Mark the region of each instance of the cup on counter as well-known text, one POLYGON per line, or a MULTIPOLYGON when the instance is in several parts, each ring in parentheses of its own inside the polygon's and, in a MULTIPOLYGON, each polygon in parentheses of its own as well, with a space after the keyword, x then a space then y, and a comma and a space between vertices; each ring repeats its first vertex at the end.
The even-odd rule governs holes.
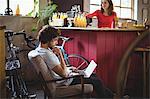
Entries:
POLYGON ((123 21, 125 22, 122 22, 122 28, 127 28, 127 23, 128 25, 127 21, 123 21))
POLYGON ((54 26, 64 26, 64 20, 62 19, 52 19, 54 20, 49 20, 49 25, 54 26))
POLYGON ((118 22, 118 28, 121 28, 122 26, 122 22, 118 22))
POLYGON ((134 25, 135 24, 131 21, 128 21, 127 24, 127 28, 131 29, 134 28, 135 28, 134 25))
POLYGON ((137 19, 137 24, 142 25, 144 25, 143 21, 144 20, 140 19, 138 21, 137 19))

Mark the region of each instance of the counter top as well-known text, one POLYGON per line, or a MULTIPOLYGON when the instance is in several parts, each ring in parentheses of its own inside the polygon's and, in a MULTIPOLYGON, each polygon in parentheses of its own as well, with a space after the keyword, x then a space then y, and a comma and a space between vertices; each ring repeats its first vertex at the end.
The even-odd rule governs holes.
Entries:
POLYGON ((146 29, 144 28, 133 28, 129 29, 125 28, 103 28, 89 27, 85 27, 87 28, 81 27, 56 27, 54 28, 65 30, 79 30, 92 31, 143 31, 146 29))
POLYGON ((0 25, 0 30, 7 28, 5 27, 7 26, 4 26, 0 25))

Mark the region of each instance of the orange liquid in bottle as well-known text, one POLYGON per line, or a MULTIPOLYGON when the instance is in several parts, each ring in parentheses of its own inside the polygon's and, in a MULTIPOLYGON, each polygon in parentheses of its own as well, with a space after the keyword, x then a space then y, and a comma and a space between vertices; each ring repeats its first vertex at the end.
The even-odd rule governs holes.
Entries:
POLYGON ((20 14, 20 10, 19 5, 17 5, 16 14, 16 16, 19 16, 20 14))

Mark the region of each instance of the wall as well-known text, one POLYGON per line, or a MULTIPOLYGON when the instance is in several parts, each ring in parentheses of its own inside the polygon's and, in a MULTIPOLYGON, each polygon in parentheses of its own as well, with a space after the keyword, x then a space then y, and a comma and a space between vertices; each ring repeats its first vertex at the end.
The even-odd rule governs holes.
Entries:
POLYGON ((145 20, 143 19, 148 18, 148 23, 146 23, 150 25, 150 1, 148 0, 138 0, 138 13, 137 11, 138 15, 137 13, 138 17, 137 16, 138 20, 145 20))
POLYGON ((83 1, 85 0, 51 0, 58 5, 58 10, 59 12, 63 12, 70 11, 72 6, 75 5, 80 5, 81 11, 83 11, 83 1))
POLYGON ((83 9, 85 12, 89 12, 90 10, 90 0, 84 0, 84 4, 83 9))
POLYGON ((6 98, 6 90, 5 83, 6 85, 5 74, 6 74, 5 71, 5 66, 4 68, 5 64, 5 37, 4 32, 5 26, 1 26, 0 24, 0 99, 2 98, 6 98))
POLYGON ((81 11, 89 12, 90 8, 90 4, 89 6, 90 3, 90 0, 51 0, 58 5, 58 11, 64 11, 62 12, 66 11, 64 12, 69 11, 71 10, 71 6, 74 5, 78 5, 78 3, 81 7, 81 11), (63 4, 64 4, 64 5, 63 6, 63 4))

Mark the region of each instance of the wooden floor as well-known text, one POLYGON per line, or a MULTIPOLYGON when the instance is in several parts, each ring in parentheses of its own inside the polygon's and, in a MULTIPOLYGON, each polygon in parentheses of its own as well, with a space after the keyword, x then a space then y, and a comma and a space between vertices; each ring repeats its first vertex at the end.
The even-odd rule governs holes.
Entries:
MULTIPOLYGON (((33 98, 27 98, 28 99, 44 99, 44 94, 42 90, 41 89, 40 85, 33 83, 35 84, 29 84, 31 83, 27 84, 29 83, 26 84, 29 95, 29 97, 35 97, 33 98)), ((8 89, 6 92, 6 99, 11 99, 10 91, 8 89)), ((20 98, 16 98, 14 99, 19 99, 20 98)), ((11 98, 13 99, 15 98, 11 98)), ((23 99, 24 99, 24 98, 23 97, 23 99)), ((26 98, 25 98, 25 99, 26 99, 26 98)))
POLYGON ((41 91, 41 86, 37 84, 33 83, 31 84, 27 84, 28 90, 30 95, 31 93, 31 95, 34 94, 36 95, 36 99, 44 99, 44 94, 42 90, 41 91))
MULTIPOLYGON (((28 98, 31 99, 44 99, 44 94, 41 87, 38 83, 39 82, 34 82, 30 83, 32 82, 28 83, 30 82, 26 83, 28 91, 30 95, 36 95, 36 98, 28 98)), ((129 92, 129 89, 125 90, 128 91, 124 93, 127 95, 129 95, 130 98, 133 97, 131 98, 138 99, 136 98, 141 99, 142 98, 143 99, 142 96, 142 95, 136 93, 141 93, 142 92, 138 92, 141 90, 137 90, 137 92, 135 90, 131 90, 131 88, 129 92)), ((9 95, 7 95, 8 99, 10 98, 9 95)), ((91 98, 94 99, 98 99, 96 98, 91 98)), ((146 99, 150 99, 148 98, 143 98, 146 99)))

